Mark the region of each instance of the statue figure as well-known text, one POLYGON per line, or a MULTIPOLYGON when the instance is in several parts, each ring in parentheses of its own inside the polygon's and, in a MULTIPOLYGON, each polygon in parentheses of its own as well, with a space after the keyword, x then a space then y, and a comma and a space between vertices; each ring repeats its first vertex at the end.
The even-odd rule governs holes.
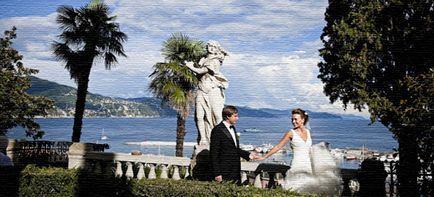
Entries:
POLYGON ((217 41, 210 40, 206 45, 207 55, 199 60, 198 67, 195 67, 193 62, 186 62, 186 66, 194 72, 196 73, 200 80, 197 91, 195 107, 195 120, 198 131, 198 145, 209 145, 211 132, 214 127, 222 121, 222 112, 225 100, 224 89, 228 88, 228 81, 220 71, 220 68, 227 53, 220 45, 217 41))

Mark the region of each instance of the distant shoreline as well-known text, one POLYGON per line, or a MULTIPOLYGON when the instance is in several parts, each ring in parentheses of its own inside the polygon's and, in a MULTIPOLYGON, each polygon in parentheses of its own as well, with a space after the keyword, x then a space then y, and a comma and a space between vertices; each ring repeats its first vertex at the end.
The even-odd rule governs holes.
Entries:
MULTIPOLYGON (((132 117, 124 116, 111 116, 113 117, 105 116, 94 116, 90 117, 83 117, 83 119, 91 118, 95 119, 110 118, 123 118, 127 119, 140 118, 156 118, 173 117, 171 116, 136 116, 132 117)), ((75 117, 73 116, 50 116, 44 117, 42 116, 38 116, 34 118, 43 119, 72 119, 75 117)))
MULTIPOLYGON (((93 118, 93 119, 112 118, 128 119, 141 118, 176 118, 176 116, 96 116, 86 117, 86 116, 82 118, 84 119, 88 119, 93 118)), ((43 119, 72 119, 75 117, 73 116, 45 116, 47 117, 41 116, 37 116, 34 118, 43 119)), ((344 117, 343 119, 342 117, 336 118, 332 117, 324 118, 326 117, 322 117, 320 118, 314 118, 317 119, 331 119, 350 120, 369 120, 367 119, 358 117, 356 118, 348 118, 344 117)), ((265 117, 247 116, 242 116, 242 117, 261 118, 276 118, 274 117, 265 117)), ((192 115, 189 116, 193 117, 192 115)))

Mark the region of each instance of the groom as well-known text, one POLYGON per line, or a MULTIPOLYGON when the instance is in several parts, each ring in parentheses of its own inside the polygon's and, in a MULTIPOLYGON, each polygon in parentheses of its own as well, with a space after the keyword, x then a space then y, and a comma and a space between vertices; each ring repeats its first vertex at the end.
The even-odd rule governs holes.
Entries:
POLYGON ((255 153, 251 153, 243 150, 239 148, 239 142, 236 136, 236 131, 234 126, 238 120, 238 110, 233 106, 228 105, 224 107, 222 113, 223 121, 215 127, 213 129, 211 133, 210 146, 210 156, 214 178, 217 182, 226 181, 232 181, 237 184, 241 184, 241 166, 240 157, 241 157, 249 161, 258 157, 255 153))

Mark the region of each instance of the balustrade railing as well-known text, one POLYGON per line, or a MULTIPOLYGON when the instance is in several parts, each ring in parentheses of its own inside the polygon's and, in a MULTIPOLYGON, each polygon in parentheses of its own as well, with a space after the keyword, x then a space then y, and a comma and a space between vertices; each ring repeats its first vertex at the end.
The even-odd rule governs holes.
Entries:
MULTIPOLYGON (((166 179, 170 178, 175 180, 186 179, 192 176, 191 158, 183 157, 174 157, 159 155, 135 155, 123 153, 117 153, 103 152, 107 145, 102 144, 80 143, 63 142, 41 141, 18 142, 14 140, 10 140, 9 145, 7 149, 8 155, 14 158, 14 162, 18 163, 35 158, 41 161, 41 158, 45 158, 43 162, 48 161, 52 163, 55 161, 62 162, 62 166, 70 168, 81 168, 91 170, 94 172, 108 174, 113 173, 117 176, 124 176, 128 178, 146 179, 156 179, 154 178, 166 179)), ((275 188, 283 183, 285 173, 290 166, 274 164, 263 164, 251 162, 241 162, 241 178, 243 183, 252 185, 258 188, 275 188)), ((349 181, 344 181, 354 178, 356 169, 350 172, 343 171, 344 187, 348 188, 349 181)))
POLYGON ((99 173, 115 173, 116 176, 124 176, 130 178, 144 179, 142 178, 153 179, 157 178, 166 179, 170 178, 176 180, 185 179, 190 176, 190 163, 191 159, 186 157, 174 157, 158 155, 133 155, 122 153, 94 152, 87 152, 83 159, 85 160, 84 168, 89 168, 99 173))
MULTIPOLYGON (((68 163, 68 155, 69 147, 74 143, 67 141, 44 141, 40 140, 36 141, 25 141, 9 140, 8 145, 6 149, 7 155, 10 156, 15 164, 20 164, 24 165, 27 164, 48 165, 53 166, 66 167, 68 163)), ((102 144, 88 143, 92 147, 94 151, 102 152, 109 147, 107 144, 102 144)))
MULTIPOLYGON (((113 173, 117 176, 124 176, 129 178, 133 178, 144 179, 142 178, 153 179, 158 178, 165 179, 169 178, 177 180, 189 178, 191 174, 191 159, 186 157, 176 157, 157 155, 134 155, 123 153, 97 152, 93 151, 91 145, 76 143, 70 146, 69 154, 69 168, 84 168, 99 173, 113 173)), ((282 183, 283 179, 283 175, 290 166, 271 164, 263 164, 248 162, 241 162, 241 172, 242 182, 246 184, 252 184, 256 187, 261 188, 271 188, 282 183)))

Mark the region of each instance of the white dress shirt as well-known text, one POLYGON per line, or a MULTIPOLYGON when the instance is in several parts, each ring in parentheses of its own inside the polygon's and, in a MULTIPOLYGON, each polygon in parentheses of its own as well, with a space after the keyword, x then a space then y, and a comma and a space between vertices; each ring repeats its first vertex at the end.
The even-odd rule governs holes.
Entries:
POLYGON ((224 124, 229 131, 229 132, 231 135, 234 142, 235 146, 237 146, 236 135, 235 131, 233 131, 235 130, 229 127, 231 126, 227 121, 223 121, 224 124))

